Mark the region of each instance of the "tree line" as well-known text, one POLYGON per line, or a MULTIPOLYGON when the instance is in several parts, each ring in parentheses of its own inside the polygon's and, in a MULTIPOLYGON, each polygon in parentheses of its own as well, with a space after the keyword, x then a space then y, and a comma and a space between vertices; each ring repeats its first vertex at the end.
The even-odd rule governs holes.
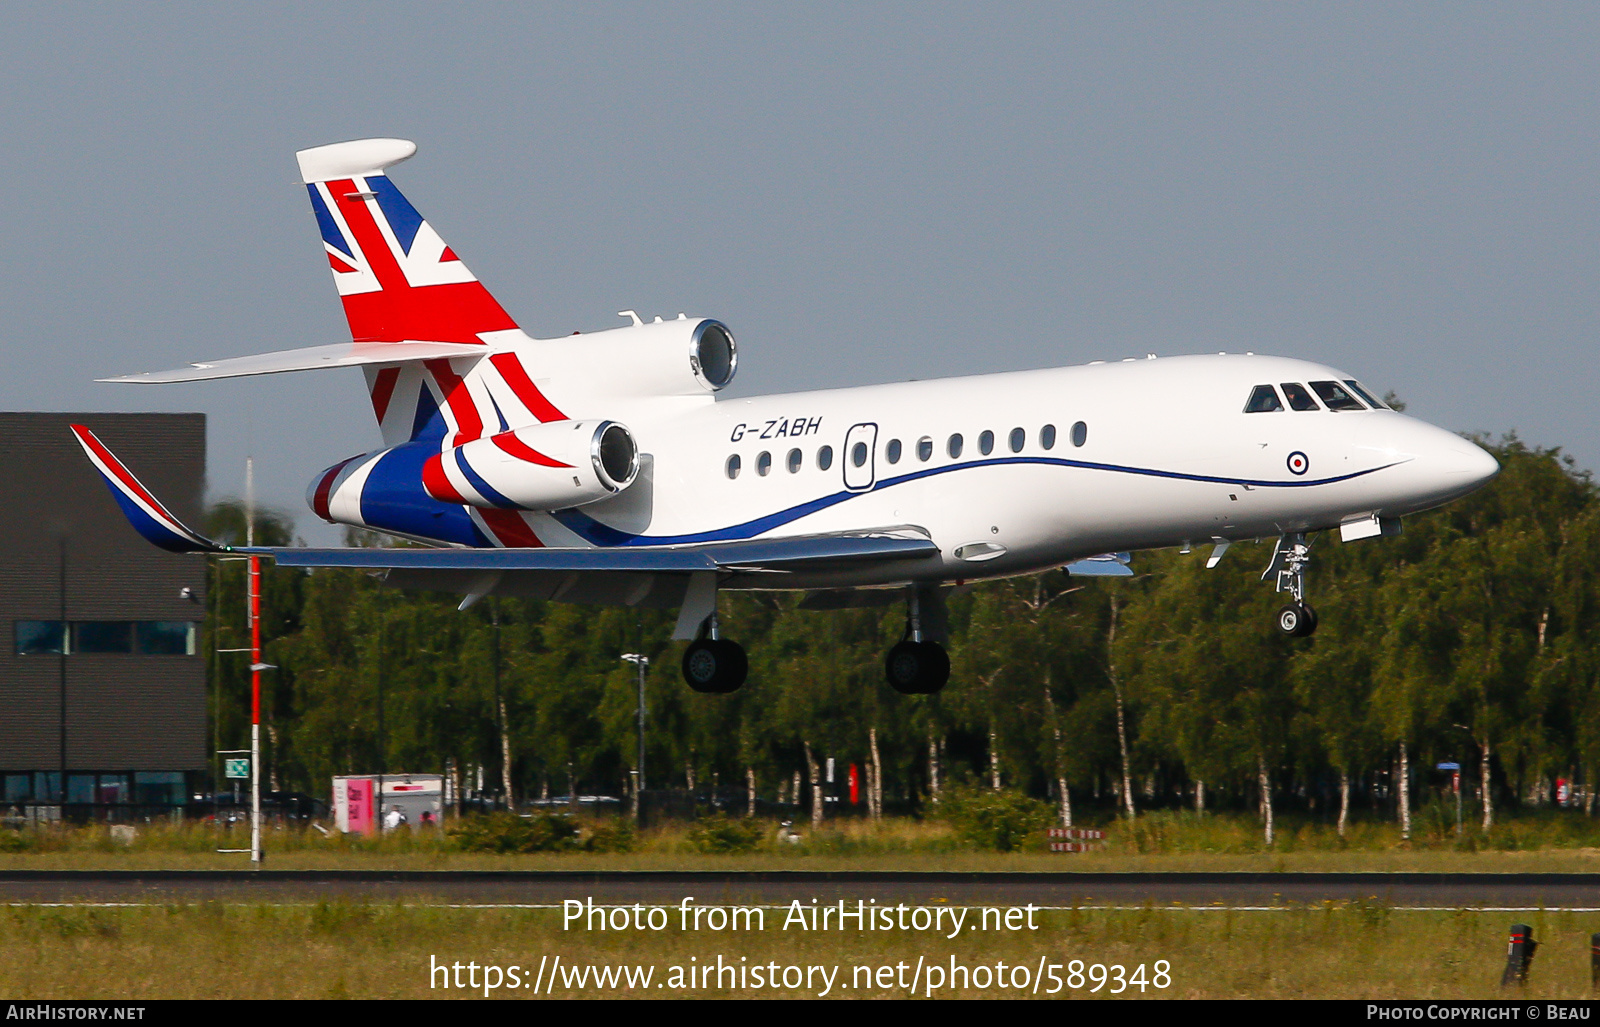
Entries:
MULTIPOLYGON (((1285 638, 1272 625, 1282 598, 1260 579, 1275 540, 1235 544, 1214 570, 1204 567, 1210 548, 1135 554, 1132 579, 1077 579, 1059 571, 950 590, 951 683, 937 696, 902 697, 883 682, 882 658, 904 631, 903 603, 832 611, 803 611, 795 594, 723 594, 722 631, 749 650, 750 682, 734 695, 696 695, 681 682, 671 612, 587 607, 494 595, 458 613, 459 596, 396 591, 361 571, 264 568, 263 605, 267 663, 264 772, 273 789, 325 795, 332 775, 361 772, 443 772, 514 803, 587 791, 625 795, 636 768, 636 671, 621 654, 648 655, 645 771, 648 787, 713 792, 753 810, 758 802, 806 803, 816 818, 827 759, 859 769, 865 811, 927 810, 953 787, 1020 790, 1051 801, 1069 826, 1076 809, 1131 816, 1151 807, 1252 809, 1272 838, 1274 810, 1294 809, 1345 826, 1352 814, 1395 816, 1408 834, 1414 808, 1441 783, 1435 763, 1457 761, 1475 820, 1487 831, 1501 808, 1553 803, 1558 780, 1582 782, 1581 806, 1593 813, 1592 781, 1600 746, 1600 505, 1592 478, 1555 449, 1529 448, 1512 435, 1488 445, 1503 467, 1491 486, 1442 510, 1407 518, 1402 536, 1342 544, 1334 531, 1316 539, 1307 593, 1321 620, 1313 638, 1285 638)), ((237 748, 248 734, 248 660, 225 652, 245 639, 244 564, 217 558, 211 566, 207 625, 215 748, 237 748)), ((212 537, 241 540, 245 513, 231 501, 210 510, 212 537)), ((291 541, 286 518, 259 515, 256 538, 270 545, 291 541)))

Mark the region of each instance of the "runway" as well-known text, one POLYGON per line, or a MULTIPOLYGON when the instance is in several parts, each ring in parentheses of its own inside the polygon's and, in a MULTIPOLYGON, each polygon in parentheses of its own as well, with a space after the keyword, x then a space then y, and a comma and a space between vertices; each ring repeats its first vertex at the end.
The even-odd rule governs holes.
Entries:
POLYGON ((760 872, 416 871, 82 871, 0 870, 0 903, 164 904, 205 902, 298 903, 333 900, 455 905, 557 906, 566 899, 591 900, 598 904, 675 905, 690 895, 698 905, 731 904, 764 905, 860 899, 888 903, 1069 907, 1169 905, 1289 908, 1332 902, 1363 902, 1410 908, 1555 909, 1600 909, 1600 874, 1392 873, 1083 873, 1075 872, 935 873, 764 871, 760 872))

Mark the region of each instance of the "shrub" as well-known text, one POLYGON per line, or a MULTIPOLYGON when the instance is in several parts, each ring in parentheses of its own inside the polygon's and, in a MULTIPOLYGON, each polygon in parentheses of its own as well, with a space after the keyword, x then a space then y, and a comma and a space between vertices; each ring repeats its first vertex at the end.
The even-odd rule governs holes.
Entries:
POLYGON ((618 819, 594 827, 583 844, 584 851, 600 853, 624 853, 633 851, 637 846, 637 836, 631 822, 624 819, 618 819))
POLYGON ((752 851, 761 840, 762 829, 754 822, 730 817, 719 813, 699 820, 689 831, 689 841, 699 853, 742 853, 752 851))
POLYGON ((21 830, 5 829, 0 829, 0 853, 15 853, 31 851, 36 848, 34 832, 25 832, 21 830))
POLYGON ((463 820, 461 825, 448 832, 463 851, 505 853, 527 853, 571 850, 577 847, 578 824, 570 817, 562 814, 541 813, 525 817, 510 813, 497 813, 463 820))
POLYGON ((943 815, 963 842, 978 848, 1002 852, 1016 851, 1024 847, 1032 836, 1039 836, 1053 820, 1053 812, 1049 804, 1014 791, 972 790, 953 796, 947 801, 943 815))

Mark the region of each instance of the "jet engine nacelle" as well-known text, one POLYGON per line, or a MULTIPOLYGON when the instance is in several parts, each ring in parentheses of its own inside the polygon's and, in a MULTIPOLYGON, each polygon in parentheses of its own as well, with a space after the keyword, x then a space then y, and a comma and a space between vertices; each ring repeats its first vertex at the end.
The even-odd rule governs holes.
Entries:
POLYGON ((474 440, 431 456, 422 465, 422 486, 429 496, 442 501, 484 508, 548 510, 576 507, 612 496, 632 483, 638 471, 638 447, 628 428, 616 422, 603 420, 576 420, 545 423, 474 440))
POLYGON ((728 327, 712 319, 680 319, 647 323, 531 344, 531 362, 564 390, 590 394, 598 400, 637 397, 705 396, 720 390, 733 380, 737 366, 737 345, 728 327))

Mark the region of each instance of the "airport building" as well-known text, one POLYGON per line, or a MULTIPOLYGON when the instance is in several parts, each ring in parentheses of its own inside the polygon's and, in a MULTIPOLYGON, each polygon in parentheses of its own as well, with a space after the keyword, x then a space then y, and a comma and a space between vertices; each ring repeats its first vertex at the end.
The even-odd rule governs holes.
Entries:
POLYGON ((205 417, 201 414, 0 413, 0 668, 0 779, 6 811, 37 816, 107 817, 180 807, 204 785, 207 762, 206 661, 200 654, 206 568, 202 557, 171 554, 153 547, 134 532, 68 427, 86 423, 182 521, 200 522, 205 458, 205 417))

